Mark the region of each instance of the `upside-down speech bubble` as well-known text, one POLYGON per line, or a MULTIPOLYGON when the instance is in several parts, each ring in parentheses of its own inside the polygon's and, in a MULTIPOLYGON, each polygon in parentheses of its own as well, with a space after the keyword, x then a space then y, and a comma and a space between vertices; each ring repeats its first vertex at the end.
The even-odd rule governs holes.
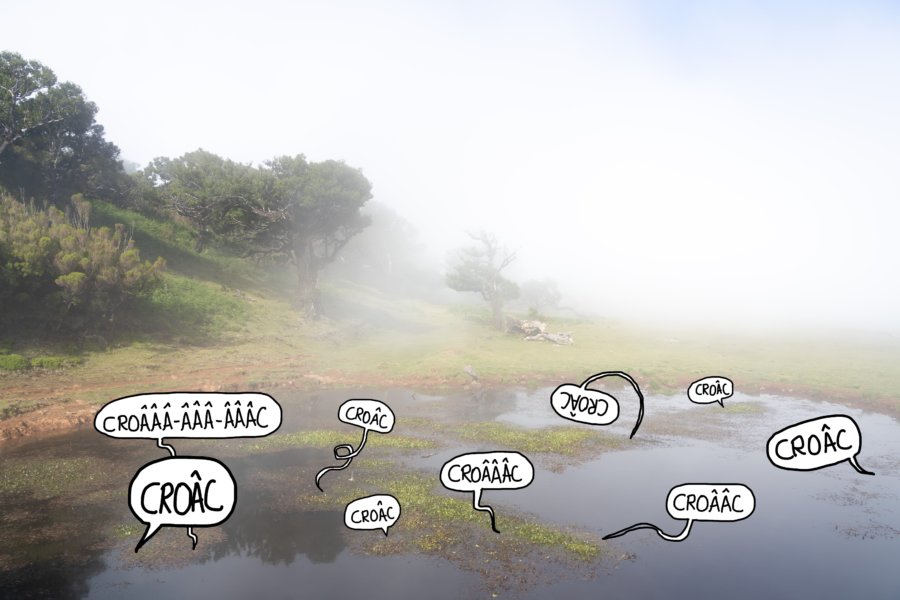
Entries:
POLYGON ((695 521, 706 521, 733 522, 748 518, 755 511, 755 497, 751 489, 743 484, 725 483, 690 483, 677 486, 670 490, 666 502, 666 510, 673 519, 686 520, 685 528, 678 535, 667 534, 655 525, 648 523, 639 523, 605 536, 604 540, 622 536, 637 529, 653 529, 662 538, 668 541, 680 542, 687 538, 695 521))
POLYGON ((792 425, 777 432, 770 437, 767 443, 767 456, 772 464, 782 469, 803 471, 814 470, 839 463, 846 460, 861 474, 875 475, 860 466, 856 458, 861 451, 861 433, 856 421, 846 415, 830 415, 811 419, 792 425))
POLYGON ((363 428, 362 440, 355 450, 350 444, 340 444, 335 446, 333 450, 335 459, 344 461, 343 465, 324 468, 317 473, 314 484, 323 492, 320 482, 325 473, 334 470, 341 470, 347 468, 355 457, 361 452, 366 443, 368 434, 370 430, 385 434, 389 433, 393 428, 395 421, 395 416, 391 408, 386 404, 380 401, 372 399, 353 399, 345 401, 338 409, 338 419, 342 422, 363 428))
MULTIPOLYGON (((164 526, 209 527, 221 524, 229 518, 235 507, 237 492, 236 483, 229 469, 218 460, 198 457, 167 457, 144 465, 135 475, 131 482, 129 490, 129 506, 132 512, 147 528, 135 549, 135 553, 164 526)), ((197 538, 189 531, 195 546, 197 538)))
POLYGON ((612 423, 619 417, 619 404, 616 398, 605 392, 586 388, 589 384, 602 378, 615 376, 622 378, 629 382, 639 397, 639 410, 636 423, 629 437, 634 436, 639 427, 643 417, 644 407, 644 399, 639 387, 632 377, 626 373, 620 371, 600 372, 588 378, 580 386, 569 383, 558 386, 551 395, 551 405, 554 411, 562 418, 580 423, 591 425, 607 425, 612 423))
POLYGON ((729 378, 718 376, 709 376, 693 382, 688 388, 688 397, 691 402, 699 404, 706 404, 717 403, 724 408, 724 399, 732 397, 734 390, 734 384, 729 378))
POLYGON ((489 451, 463 454, 455 457, 444 464, 441 469, 440 478, 442 485, 449 490, 464 492, 473 492, 473 509, 490 513, 492 530, 499 533, 496 527, 494 510, 489 506, 480 504, 482 492, 487 489, 521 489, 531 484, 534 476, 534 467, 530 460, 519 452, 511 451, 489 451))
POLYGON ((104 405, 95 417, 94 424, 96 430, 105 435, 116 438, 136 438, 161 440, 165 438, 232 438, 268 436, 280 427, 282 419, 282 410, 277 401, 267 394, 258 393, 186 392, 148 393, 119 398, 104 405))
POLYGON ((396 523, 400 516, 401 510, 399 502, 394 496, 385 494, 378 494, 354 500, 346 506, 344 518, 345 526, 355 530, 371 530, 382 529, 386 537, 388 534, 388 529, 396 523))

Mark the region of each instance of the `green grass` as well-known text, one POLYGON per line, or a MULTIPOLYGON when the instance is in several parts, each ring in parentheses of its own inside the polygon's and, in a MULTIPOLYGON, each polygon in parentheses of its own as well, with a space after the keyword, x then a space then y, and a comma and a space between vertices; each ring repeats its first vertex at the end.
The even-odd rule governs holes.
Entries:
POLYGON ((614 438, 603 433, 585 428, 569 427, 558 427, 532 430, 515 427, 496 422, 485 422, 483 423, 469 423, 453 428, 453 433, 461 439, 519 451, 533 453, 554 453, 569 456, 574 456, 591 449, 604 448, 617 448, 621 446, 621 442, 614 438))
MULTIPOLYGON (((303 431, 287 434, 278 434, 245 444, 245 449, 249 451, 269 451, 280 448, 301 447, 314 447, 331 448, 340 444, 350 444, 356 447, 361 437, 362 429, 358 434, 347 431, 325 430, 316 430, 312 431, 303 431)), ((367 447, 400 449, 405 450, 432 448, 437 445, 434 441, 421 438, 370 433, 366 442, 367 447)))
POLYGON ((7 371, 20 371, 30 368, 31 364, 26 358, 18 354, 0 354, 0 370, 7 371))

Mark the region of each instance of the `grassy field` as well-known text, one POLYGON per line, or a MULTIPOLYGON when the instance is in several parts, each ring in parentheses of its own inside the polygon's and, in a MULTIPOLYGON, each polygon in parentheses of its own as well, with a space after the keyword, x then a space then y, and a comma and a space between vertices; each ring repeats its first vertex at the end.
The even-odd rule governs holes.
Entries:
POLYGON ((101 222, 125 222, 145 257, 165 256, 169 266, 164 286, 142 301, 147 328, 108 339, 97 337, 51 343, 17 337, 0 341, 0 414, 9 417, 57 404, 94 405, 123 395, 151 391, 396 386, 435 390, 458 388, 472 382, 463 368, 474 368, 481 385, 537 386, 579 381, 601 370, 623 370, 633 375, 647 394, 683 392, 691 381, 710 374, 729 376, 739 391, 780 393, 826 398, 900 415, 900 340, 817 336, 752 337, 690 331, 660 331, 599 319, 548 319, 551 331, 570 331, 576 343, 567 347, 525 340, 490 329, 487 311, 476 305, 442 305, 392 295, 346 281, 325 280, 322 287, 323 318, 305 319, 291 307, 291 274, 286 269, 264 268, 223 253, 196 254, 190 247, 190 233, 178 224, 160 222, 100 204, 95 211, 101 222))

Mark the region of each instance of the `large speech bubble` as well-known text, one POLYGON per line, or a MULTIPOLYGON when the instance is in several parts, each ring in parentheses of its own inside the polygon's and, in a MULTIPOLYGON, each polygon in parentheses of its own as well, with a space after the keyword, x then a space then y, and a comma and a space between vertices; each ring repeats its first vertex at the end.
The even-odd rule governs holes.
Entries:
MULTIPOLYGON (((164 526, 209 527, 221 524, 229 518, 235 507, 237 492, 236 482, 228 468, 218 460, 200 457, 167 457, 144 465, 135 475, 131 482, 129 490, 129 507, 138 520, 147 525, 146 530, 135 549, 135 553, 164 526)), ((196 548, 196 538, 189 528, 189 533, 196 548)))
POLYGON ((400 517, 401 511, 400 503, 394 496, 385 494, 377 494, 355 500, 349 503, 345 509, 344 521, 346 527, 356 530, 371 530, 382 529, 386 537, 388 534, 388 528, 394 525, 400 517))
POLYGON ((734 383, 728 378, 720 376, 709 376, 693 382, 689 386, 687 391, 689 400, 694 403, 701 404, 706 404, 717 403, 724 409, 724 399, 732 397, 734 390, 734 383))
POLYGON ((847 461, 861 474, 875 475, 860 466, 856 458, 861 451, 861 433, 856 421, 846 415, 829 415, 811 419, 792 425, 777 432, 770 437, 767 443, 767 456, 772 464, 782 469, 803 471, 814 470, 847 461))
POLYGON ((329 471, 346 469, 351 463, 353 458, 357 456, 365 446, 369 430, 384 434, 391 432, 395 422, 395 416, 391 408, 383 402, 372 399, 351 399, 342 403, 338 410, 338 419, 342 422, 363 428, 363 433, 361 441, 355 450, 350 444, 341 444, 334 446, 333 451, 335 460, 345 461, 342 465, 324 468, 317 473, 315 480, 315 484, 320 491, 324 491, 320 484, 322 477, 329 471))
POLYGON ((267 394, 258 393, 186 392, 148 393, 119 398, 104 405, 94 418, 94 429, 105 435, 116 438, 133 438, 161 440, 165 438, 235 438, 268 436, 279 428, 282 420, 282 410, 277 401, 267 394))
POLYGON ((679 542, 687 538, 695 521, 736 522, 747 518, 755 511, 755 497, 751 489, 743 484, 729 483, 689 483, 673 487, 669 492, 666 502, 666 510, 673 519, 686 520, 685 528, 678 534, 667 534, 655 525, 648 523, 639 523, 605 536, 604 540, 618 537, 639 529, 653 529, 662 538, 668 541, 679 542))
POLYGON ((632 377, 626 373, 619 371, 611 371, 596 374, 586 379, 580 386, 569 383, 558 386, 551 395, 551 405, 554 411, 561 417, 568 420, 590 425, 607 425, 612 423, 619 417, 619 405, 617 399, 608 393, 586 388, 591 383, 602 378, 614 376, 622 378, 629 382, 639 397, 639 411, 635 425, 629 437, 633 437, 638 429, 643 418, 644 406, 644 398, 638 385, 632 377))
POLYGON ((449 490, 464 492, 473 492, 473 509, 490 513, 492 530, 499 533, 496 527, 494 510, 489 506, 480 504, 482 492, 487 489, 521 489, 531 484, 534 476, 534 467, 530 460, 519 452, 511 451, 491 451, 462 454, 448 461, 442 466, 440 477, 442 485, 449 490))

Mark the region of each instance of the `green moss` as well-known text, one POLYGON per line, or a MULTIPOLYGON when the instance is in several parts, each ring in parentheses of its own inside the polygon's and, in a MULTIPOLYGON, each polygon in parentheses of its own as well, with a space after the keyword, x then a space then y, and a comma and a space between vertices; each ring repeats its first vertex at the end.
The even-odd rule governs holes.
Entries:
POLYGON ((66 356, 39 356, 31 359, 30 363, 32 368, 52 369, 54 370, 67 368, 75 366, 81 363, 81 359, 78 357, 66 356))
POLYGON ((468 441, 488 444, 505 448, 513 448, 521 452, 540 453, 545 452, 573 456, 592 449, 605 448, 616 448, 621 446, 621 441, 606 434, 586 428, 570 427, 559 427, 534 430, 520 428, 496 422, 468 423, 454 428, 453 433, 460 438, 468 441))
POLYGON ((66 494, 79 485, 99 477, 92 465, 92 461, 86 458, 66 458, 62 459, 35 461, 8 461, 0 464, 0 489, 4 493, 14 494, 29 493, 36 499, 47 499, 66 494))
MULTIPOLYGON (((325 430, 295 432, 288 434, 274 435, 257 441, 249 442, 245 445, 245 449, 251 451, 267 451, 281 448, 294 447, 318 447, 329 448, 341 444, 350 444, 355 447, 360 438, 347 431, 325 430)), ((436 443, 431 440, 420 438, 392 435, 369 434, 366 447, 403 449, 408 450, 430 448, 436 447, 436 443)))

